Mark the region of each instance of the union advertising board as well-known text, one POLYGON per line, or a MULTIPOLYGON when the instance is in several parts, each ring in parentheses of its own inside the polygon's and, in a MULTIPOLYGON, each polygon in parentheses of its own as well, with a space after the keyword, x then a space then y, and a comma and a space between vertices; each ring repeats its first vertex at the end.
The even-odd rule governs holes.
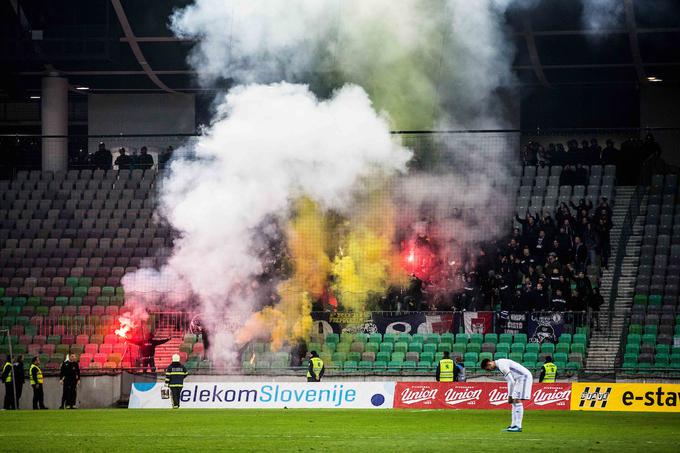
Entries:
MULTIPOLYGON (((350 382, 294 383, 252 382, 246 383, 186 382, 181 393, 181 407, 186 408, 331 408, 385 409, 393 407, 395 382, 350 382)), ((166 408, 171 406, 170 400, 161 399, 162 383, 133 383, 128 408, 166 408)))
POLYGON ((666 384, 662 383, 654 384, 618 383, 572 383, 571 410, 598 411, 624 411, 647 412, 680 412, 680 384, 666 384))
MULTIPOLYGON (((481 382, 450 383, 432 382, 397 382, 395 390, 394 408, 466 409, 508 409, 508 399, 507 384, 503 383, 481 382)), ((552 384, 534 384, 531 400, 525 403, 525 408, 536 410, 569 410, 571 394, 571 385, 567 383, 556 383, 552 384)))

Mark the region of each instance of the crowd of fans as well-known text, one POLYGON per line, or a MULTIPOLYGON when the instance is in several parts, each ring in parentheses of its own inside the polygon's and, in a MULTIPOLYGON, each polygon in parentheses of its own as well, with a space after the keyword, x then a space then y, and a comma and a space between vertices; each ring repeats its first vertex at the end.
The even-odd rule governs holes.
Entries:
MULTIPOLYGON (((140 149, 138 154, 135 149, 130 155, 124 147, 118 148, 118 155, 114 158, 112 153, 103 142, 99 142, 97 151, 90 153, 85 149, 80 149, 78 153, 70 160, 71 168, 84 169, 96 169, 109 170, 115 167, 120 170, 127 170, 138 169, 147 170, 153 168, 155 163, 152 155, 148 153, 147 147, 143 145, 140 149)), ((171 156, 173 151, 172 145, 165 149, 158 154, 158 168, 164 168, 171 156)))
POLYGON ((652 134, 648 133, 644 139, 637 137, 630 138, 621 143, 620 147, 616 148, 613 140, 607 140, 603 148, 596 138, 584 140, 579 144, 577 140, 569 140, 566 144, 560 143, 549 143, 546 147, 534 140, 528 142, 521 151, 521 159, 524 165, 536 165, 543 166, 550 165, 577 166, 577 169, 584 165, 617 165, 617 180, 624 184, 630 184, 636 182, 640 167, 644 161, 651 157, 659 158, 662 150, 652 134))

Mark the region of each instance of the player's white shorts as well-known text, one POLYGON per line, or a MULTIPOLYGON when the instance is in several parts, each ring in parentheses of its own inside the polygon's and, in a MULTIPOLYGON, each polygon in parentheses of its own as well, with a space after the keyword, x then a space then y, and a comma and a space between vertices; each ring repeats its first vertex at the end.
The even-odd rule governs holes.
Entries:
POLYGON ((529 400, 531 399, 533 379, 528 377, 521 377, 523 378, 516 379, 515 383, 510 392, 510 396, 514 399, 529 400))

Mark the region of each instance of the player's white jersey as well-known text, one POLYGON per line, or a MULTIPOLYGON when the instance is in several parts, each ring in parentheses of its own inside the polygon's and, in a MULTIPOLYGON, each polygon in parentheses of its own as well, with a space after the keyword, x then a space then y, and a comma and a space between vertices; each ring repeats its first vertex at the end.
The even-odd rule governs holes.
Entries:
POLYGON ((533 379, 532 373, 526 368, 522 365, 512 360, 508 359, 496 359, 495 362, 497 368, 504 376, 507 381, 515 381, 519 379, 526 378, 533 379))

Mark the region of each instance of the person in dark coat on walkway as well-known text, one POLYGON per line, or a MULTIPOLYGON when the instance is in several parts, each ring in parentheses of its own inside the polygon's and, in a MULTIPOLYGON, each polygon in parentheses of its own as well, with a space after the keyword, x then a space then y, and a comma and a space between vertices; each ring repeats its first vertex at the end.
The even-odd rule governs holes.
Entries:
POLYGON ((59 408, 62 409, 67 408, 74 409, 76 405, 77 393, 77 386, 80 380, 80 371, 78 362, 75 354, 70 354, 67 360, 62 363, 60 374, 60 382, 63 386, 62 406, 59 408))

